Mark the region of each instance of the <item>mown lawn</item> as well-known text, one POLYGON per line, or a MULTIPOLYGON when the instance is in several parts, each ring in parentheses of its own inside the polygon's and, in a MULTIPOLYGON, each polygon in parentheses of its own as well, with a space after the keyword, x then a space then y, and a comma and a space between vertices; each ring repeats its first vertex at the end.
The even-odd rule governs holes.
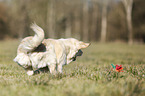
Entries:
POLYGON ((24 70, 15 63, 14 64, 13 59, 16 55, 16 50, 20 41, 12 40, 10 41, 0 41, 0 96, 145 96, 145 45, 136 45, 130 46, 124 43, 110 43, 104 44, 98 43, 94 43, 88 48, 83 50, 84 53, 82 57, 77 58, 76 62, 74 62, 68 65, 63 67, 63 75, 59 74, 53 77, 50 73, 44 73, 32 76, 27 76, 24 70), (114 64, 120 64, 124 67, 123 72, 118 73, 118 72, 113 71, 111 66, 112 62, 114 64))

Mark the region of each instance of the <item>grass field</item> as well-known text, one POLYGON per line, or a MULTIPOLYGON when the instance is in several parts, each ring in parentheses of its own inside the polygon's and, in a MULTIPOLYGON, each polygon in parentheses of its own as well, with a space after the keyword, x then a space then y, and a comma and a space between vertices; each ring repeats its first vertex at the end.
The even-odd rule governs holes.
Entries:
POLYGON ((76 62, 74 62, 68 65, 63 67, 63 75, 59 74, 53 77, 50 73, 44 73, 32 76, 27 76, 24 70, 15 63, 14 64, 13 59, 16 55, 16 49, 20 41, 10 40, 12 41, 0 41, 0 96, 145 96, 145 45, 136 45, 130 46, 124 43, 108 43, 106 44, 94 43, 88 48, 83 50, 84 53, 82 57, 77 58, 76 62), (123 72, 118 73, 113 71, 111 66, 112 62, 114 64, 120 64, 124 67, 123 72))

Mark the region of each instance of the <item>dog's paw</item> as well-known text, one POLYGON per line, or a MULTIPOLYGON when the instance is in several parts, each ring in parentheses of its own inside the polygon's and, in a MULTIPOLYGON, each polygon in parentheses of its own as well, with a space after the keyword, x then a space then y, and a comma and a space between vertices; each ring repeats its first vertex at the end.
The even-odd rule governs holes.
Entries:
POLYGON ((32 76, 34 73, 34 71, 27 71, 27 75, 32 76))

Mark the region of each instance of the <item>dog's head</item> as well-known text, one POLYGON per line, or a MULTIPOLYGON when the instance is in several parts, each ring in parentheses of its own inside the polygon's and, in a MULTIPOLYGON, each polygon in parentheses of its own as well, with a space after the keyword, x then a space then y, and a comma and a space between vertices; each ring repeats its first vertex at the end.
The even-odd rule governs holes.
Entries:
POLYGON ((78 56, 82 56, 83 53, 81 49, 86 48, 91 44, 89 43, 85 43, 81 41, 77 41, 79 40, 72 38, 68 40, 70 41, 69 48, 69 52, 67 56, 67 63, 68 65, 71 61, 75 61, 77 57, 78 56))

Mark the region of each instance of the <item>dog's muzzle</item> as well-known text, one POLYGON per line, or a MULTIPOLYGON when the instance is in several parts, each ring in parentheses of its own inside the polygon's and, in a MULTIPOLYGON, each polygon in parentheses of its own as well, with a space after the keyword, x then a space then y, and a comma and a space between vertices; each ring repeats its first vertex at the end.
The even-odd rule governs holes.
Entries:
POLYGON ((71 58, 72 61, 76 61, 76 57, 78 56, 82 56, 83 53, 80 48, 77 53, 76 53, 74 57, 71 58))

